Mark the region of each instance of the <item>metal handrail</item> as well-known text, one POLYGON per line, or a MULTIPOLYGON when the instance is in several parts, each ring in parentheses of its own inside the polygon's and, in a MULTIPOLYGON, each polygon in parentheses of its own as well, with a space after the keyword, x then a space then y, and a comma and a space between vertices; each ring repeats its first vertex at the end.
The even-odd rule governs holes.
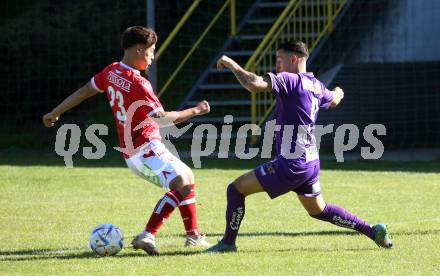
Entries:
POLYGON ((172 75, 168 78, 167 82, 164 84, 158 95, 159 98, 166 90, 180 71, 181 69, 192 54, 205 37, 212 27, 220 17, 223 12, 229 4, 230 4, 231 0, 227 0, 214 17, 194 44, 190 50, 187 54, 182 60, 181 62, 174 71, 172 75))
POLYGON ((157 52, 155 56, 156 62, 160 57, 165 50, 177 34, 178 32, 186 22, 187 20, 197 7, 200 3, 203 0, 195 0, 188 9, 183 16, 179 21, 165 41, 163 43, 157 52))
POLYGON ((279 17, 272 26, 271 28, 265 36, 262 41, 254 52, 253 54, 248 61, 245 66, 244 69, 248 70, 253 69, 250 67, 255 64, 255 60, 260 54, 267 42, 271 37, 273 33, 277 30, 279 26, 282 22, 293 5, 296 1, 297 0, 291 0, 285 8, 279 17))
MULTIPOLYGON (((303 11, 299 8, 303 1, 304 0, 291 0, 278 19, 274 24, 244 68, 253 71, 257 71, 257 67, 263 63, 265 69, 267 66, 265 58, 272 49, 273 44, 277 42, 287 32, 289 36, 290 30, 290 20, 300 18, 303 16, 303 11)), ((335 3, 335 0, 322 0, 327 2, 327 22, 321 28, 313 23, 311 26, 312 32, 317 28, 317 36, 311 41, 309 50, 310 54, 326 33, 333 31, 333 22, 346 3, 346 0, 342 0, 335 3)), ((258 93, 260 94, 251 93, 251 117, 252 123, 261 126, 270 114, 275 106, 275 102, 273 100, 269 107, 260 105, 257 105, 257 98, 265 97, 265 100, 268 96, 267 93, 258 93), (264 113, 259 119, 258 115, 264 113)), ((304 31, 304 33, 309 34, 309 27, 306 23, 303 31, 301 23, 297 25, 292 24, 294 36, 297 30, 301 33, 304 31)), ((311 16, 316 15, 313 7, 311 10, 311 16)), ((307 7, 304 12, 305 12, 305 17, 309 16, 307 7)), ((319 9, 317 9, 317 15, 321 15, 319 9)), ((274 98, 270 94, 269 97, 274 98)))
MULTIPOLYGON (((236 0, 227 0, 220 9, 214 17, 188 52, 167 80, 158 93, 158 97, 161 97, 176 77, 195 50, 218 20, 228 6, 230 6, 230 35, 235 36, 237 31, 236 20, 236 0)), ((191 6, 176 26, 175 28, 159 50, 156 55, 156 61, 164 51, 174 37, 180 29, 190 15, 201 1, 202 0, 196 0, 191 6)))

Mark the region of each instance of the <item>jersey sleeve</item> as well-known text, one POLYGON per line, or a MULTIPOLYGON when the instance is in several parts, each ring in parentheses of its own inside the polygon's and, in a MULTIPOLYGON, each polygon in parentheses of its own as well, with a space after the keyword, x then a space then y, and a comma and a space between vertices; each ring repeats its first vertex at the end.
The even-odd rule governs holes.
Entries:
POLYGON ((329 90, 323 85, 324 87, 320 104, 320 108, 324 109, 328 109, 330 105, 333 100, 334 96, 333 92, 329 90))
POLYGON ((164 110, 160 102, 157 97, 154 93, 151 85, 148 80, 144 80, 146 81, 140 81, 138 86, 135 91, 137 99, 146 101, 147 103, 144 107, 146 111, 148 116, 152 117, 156 117, 157 112, 164 111, 164 110))
POLYGON ((274 74, 269 72, 269 73, 265 74, 271 79, 271 82, 272 90, 275 94, 286 95, 292 92, 297 85, 299 80, 299 76, 296 74, 284 72, 278 74, 274 74))
POLYGON ((91 81, 90 81, 94 89, 100 92, 104 92, 106 90, 106 86, 105 84, 107 77, 109 69, 107 66, 106 68, 91 78, 91 81))

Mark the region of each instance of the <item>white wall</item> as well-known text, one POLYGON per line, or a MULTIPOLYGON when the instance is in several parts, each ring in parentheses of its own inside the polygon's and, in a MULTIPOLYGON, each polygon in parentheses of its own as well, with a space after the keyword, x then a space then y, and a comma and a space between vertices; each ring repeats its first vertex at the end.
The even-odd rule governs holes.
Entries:
POLYGON ((383 20, 379 20, 374 27, 372 33, 366 33, 365 37, 362 41, 358 59, 362 62, 391 62, 414 61, 440 61, 440 0, 393 0, 393 4, 383 20))

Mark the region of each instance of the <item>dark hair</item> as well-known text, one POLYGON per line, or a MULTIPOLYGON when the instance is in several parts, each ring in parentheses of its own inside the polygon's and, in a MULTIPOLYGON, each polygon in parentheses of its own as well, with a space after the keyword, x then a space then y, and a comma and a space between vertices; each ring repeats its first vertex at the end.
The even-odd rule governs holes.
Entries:
POLYGON ((129 27, 122 33, 121 42, 121 46, 123 50, 125 50, 136 44, 143 44, 149 47, 156 43, 157 41, 157 35, 153 29, 144 27, 142 26, 131 26, 133 27, 129 27))
POLYGON ((279 45, 277 50, 283 50, 283 51, 295 54, 300 58, 304 57, 308 58, 309 57, 309 53, 307 45, 303 42, 299 41, 288 41, 279 45))

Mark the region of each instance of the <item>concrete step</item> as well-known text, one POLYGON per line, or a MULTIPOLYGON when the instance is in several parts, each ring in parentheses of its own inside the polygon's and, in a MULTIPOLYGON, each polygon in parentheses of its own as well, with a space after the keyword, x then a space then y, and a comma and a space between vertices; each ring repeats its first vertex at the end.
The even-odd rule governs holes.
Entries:
MULTIPOLYGON (((188 122, 197 123, 204 123, 208 124, 223 123, 224 121, 224 117, 214 117, 202 116, 200 117, 195 117, 189 120, 188 122)), ((242 117, 234 117, 233 119, 233 123, 250 123, 251 121, 251 117, 244 116, 242 117)))
POLYGON ((225 69, 219 70, 215 68, 211 68, 209 71, 209 73, 218 74, 231 73, 231 71, 229 70, 223 70, 225 69))
POLYGON ((198 88, 202 90, 230 90, 245 89, 239 84, 203 84, 198 87, 198 88))
MULTIPOLYGON (((300 17, 302 18, 296 17, 291 19, 290 22, 308 22, 319 21, 323 21, 327 20, 327 17, 323 16, 310 16, 306 17, 300 17)), ((261 18, 251 19, 246 22, 249 24, 272 24, 279 18, 275 17, 271 17, 273 18, 261 18)))
POLYGON ((227 51, 223 53, 224 55, 234 57, 238 56, 242 56, 246 57, 247 56, 251 56, 253 53, 253 51, 227 51))
POLYGON ((285 1, 275 2, 270 1, 272 2, 263 2, 258 4, 258 7, 263 8, 283 8, 287 6, 289 2, 285 1))
POLYGON ((262 40, 264 37, 264 35, 241 35, 240 37, 240 35, 236 37, 239 40, 262 40))
POLYGON ((276 18, 254 18, 256 19, 251 19, 246 22, 249 24, 272 24, 278 19, 276 18))
MULTIPOLYGON (((317 6, 328 5, 329 1, 327 0, 309 0, 307 1, 303 1, 302 6, 317 6)), ((333 0, 332 3, 332 5, 343 3, 341 2, 346 0, 333 0)))
MULTIPOLYGON (((199 139, 203 138, 206 139, 221 139, 220 134, 216 135, 207 135, 197 136, 188 134, 184 134, 174 139, 178 139, 191 140, 194 138, 199 139)), ((233 139, 238 139, 236 138, 245 139, 250 138, 250 135, 246 134, 247 135, 238 135, 235 133, 231 133, 230 138, 233 139)), ((228 136, 229 137, 224 137, 226 138, 230 137, 228 136)), ((173 140, 172 137, 171 140, 173 140)))
MULTIPOLYGON (((251 105, 251 101, 249 100, 233 100, 215 101, 215 100, 209 102, 210 106, 249 106, 251 105)), ((256 104, 269 104, 273 101, 271 100, 261 100, 256 102, 258 103, 256 104)), ((187 104, 187 106, 194 106, 199 102, 197 101, 188 101, 187 104)))

